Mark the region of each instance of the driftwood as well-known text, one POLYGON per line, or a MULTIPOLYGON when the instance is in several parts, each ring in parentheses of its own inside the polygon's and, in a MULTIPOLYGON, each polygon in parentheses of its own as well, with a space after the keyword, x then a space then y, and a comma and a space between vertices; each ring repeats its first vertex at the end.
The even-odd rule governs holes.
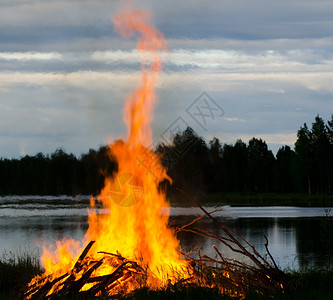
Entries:
MULTIPOLYGON (((209 257, 198 252, 194 257, 189 253, 181 253, 189 262, 188 276, 180 276, 172 286, 170 278, 165 286, 169 288, 190 285, 214 288, 225 294, 232 296, 243 297, 250 292, 254 292, 264 295, 269 295, 279 292, 284 292, 284 288, 290 277, 280 270, 268 249, 268 241, 266 237, 265 248, 270 261, 266 259, 246 240, 217 221, 211 214, 218 211, 208 212, 198 203, 181 190, 177 189, 182 193, 205 213, 203 215, 184 225, 175 229, 175 233, 182 232, 189 232, 216 240, 238 255, 247 259, 232 259, 224 257, 221 252, 216 246, 212 246, 216 253, 216 258, 209 257), (196 226, 197 221, 205 217, 210 218, 222 233, 218 235, 196 226)), ((149 266, 142 266, 139 258, 137 261, 129 260, 119 254, 110 253, 101 251, 90 257, 89 252, 95 241, 91 241, 84 249, 71 270, 55 278, 51 275, 43 276, 29 284, 25 293, 25 299, 47 299, 61 298, 69 296, 77 296, 91 298, 98 296, 115 296, 129 292, 144 286, 150 288, 147 279, 156 280, 155 275, 149 270, 149 266), (95 271, 106 266, 110 270, 108 274, 96 276, 95 271)))

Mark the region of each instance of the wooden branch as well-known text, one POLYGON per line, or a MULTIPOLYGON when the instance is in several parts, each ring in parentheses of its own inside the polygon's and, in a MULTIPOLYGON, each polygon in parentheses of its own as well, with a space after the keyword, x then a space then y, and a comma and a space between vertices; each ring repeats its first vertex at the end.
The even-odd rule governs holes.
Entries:
POLYGON ((76 272, 81 266, 81 264, 83 260, 91 248, 92 246, 95 242, 96 241, 90 241, 89 243, 82 252, 76 263, 73 268, 73 271, 76 272))
MULTIPOLYGON (((198 221, 204 218, 205 217, 207 216, 205 215, 201 215, 203 216, 200 216, 196 218, 190 222, 178 228, 176 228, 175 233, 177 233, 184 230, 186 228, 192 225, 198 221)), ((221 211, 221 209, 217 209, 215 210, 209 213, 211 214, 216 212, 221 211)))
POLYGON ((251 246, 252 250, 253 250, 255 255, 254 255, 247 250, 246 249, 235 237, 236 236, 240 237, 235 233, 233 233, 228 229, 224 226, 219 223, 215 218, 210 215, 210 213, 205 210, 197 201, 193 199, 186 193, 182 190, 176 187, 176 189, 184 195, 189 199, 205 213, 222 231, 231 239, 233 243, 237 245, 245 255, 251 259, 260 269, 265 272, 272 267, 255 249, 255 248, 243 238, 241 236, 241 239, 251 246), (262 261, 261 263, 259 259, 258 260, 259 257, 262 261), (263 265, 264 263, 265 267, 263 265))
POLYGON ((264 233, 265 242, 266 240, 265 244, 265 247, 266 251, 268 254, 270 258, 276 269, 278 269, 277 265, 270 252, 268 249, 268 240, 265 234, 264 233))

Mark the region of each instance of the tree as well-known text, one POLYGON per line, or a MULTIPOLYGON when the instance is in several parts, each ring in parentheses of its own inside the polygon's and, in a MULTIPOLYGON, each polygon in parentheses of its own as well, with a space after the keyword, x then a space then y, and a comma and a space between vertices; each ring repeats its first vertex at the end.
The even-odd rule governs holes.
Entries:
POLYGON ((223 189, 226 191, 241 191, 247 189, 247 182, 248 160, 248 150, 246 144, 241 141, 242 140, 237 140, 234 145, 225 144, 222 148, 222 163, 223 189))
POLYGON ((311 185, 312 178, 313 160, 313 150, 311 146, 312 142, 312 135, 307 126, 305 122, 303 126, 298 130, 296 143, 295 144, 295 150, 297 161, 297 173, 299 180, 301 186, 307 186, 307 192, 310 196, 312 192, 311 185))
POLYGON ((276 176, 277 184, 277 189, 282 192, 289 192, 293 191, 293 186, 294 188, 293 181, 292 167, 295 157, 295 153, 290 147, 286 145, 287 146, 282 146, 278 151, 276 155, 276 160, 277 172, 276 176))
POLYGON ((209 154, 208 152, 210 163, 212 166, 212 177, 210 189, 212 191, 219 191, 220 188, 223 183, 222 160, 222 146, 220 143, 219 139, 214 137, 213 139, 209 141, 209 154))
POLYGON ((236 177, 236 181, 234 185, 237 191, 242 191, 246 189, 247 189, 248 166, 248 148, 247 146, 242 140, 238 139, 235 144, 234 147, 234 164, 236 177))
POLYGON ((208 148, 203 138, 199 136, 189 127, 181 133, 176 134, 173 139, 173 144, 170 149, 174 154, 173 158, 174 160, 169 169, 168 172, 172 179, 175 186, 190 190, 194 190, 198 193, 200 191, 207 191, 211 185, 212 171, 212 166, 208 154, 208 148))
POLYGON ((274 155, 268 148, 266 143, 261 139, 253 138, 249 141, 248 152, 248 158, 249 174, 248 172, 250 187, 255 191, 263 191, 267 192, 273 189, 273 172, 275 161, 274 155))
POLYGON ((94 195, 99 194, 104 185, 104 181, 106 177, 113 177, 118 168, 116 158, 112 156, 107 146, 101 146, 98 151, 90 149, 88 153, 81 156, 80 163, 81 164, 80 169, 83 170, 83 177, 80 178, 81 185, 84 184, 82 188, 87 194, 92 194, 94 195))
POLYGON ((333 155, 329 151, 330 145, 328 135, 327 128, 322 118, 317 115, 315 121, 312 125, 312 133, 311 131, 312 138, 311 143, 312 141, 313 156, 313 160, 314 169, 313 167, 314 182, 315 188, 317 193, 322 193, 329 190, 329 156, 333 155))
POLYGON ((333 182, 333 154, 332 156, 333 150, 333 115, 332 113, 330 121, 329 119, 326 126, 327 138, 329 143, 327 153, 328 154, 327 159, 327 163, 328 171, 327 169, 328 183, 328 193, 330 193, 332 192, 333 182))
POLYGON ((331 116, 331 120, 328 120, 326 127, 328 138, 331 145, 333 145, 333 113, 331 116))

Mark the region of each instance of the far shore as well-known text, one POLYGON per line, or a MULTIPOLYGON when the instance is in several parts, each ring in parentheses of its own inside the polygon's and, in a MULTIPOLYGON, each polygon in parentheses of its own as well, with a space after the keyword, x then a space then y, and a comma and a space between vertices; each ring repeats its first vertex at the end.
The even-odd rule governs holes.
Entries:
MULTIPOLYGON (((265 193, 243 192, 230 192, 228 193, 221 192, 217 193, 196 195, 189 195, 201 204, 214 205, 249 206, 285 206, 308 207, 333 207, 333 195, 323 195, 317 194, 309 195, 301 193, 275 193, 271 192, 265 193)), ((193 206, 193 203, 188 199, 178 194, 172 195, 168 196, 171 201, 171 205, 184 206, 193 206)))
MULTIPOLYGON (((302 193, 291 193, 257 192, 228 192, 206 193, 200 191, 184 190, 188 197, 185 196, 171 188, 171 192, 167 192, 167 198, 170 202, 171 206, 190 207, 196 206, 195 202, 196 202, 202 205, 221 206, 225 205, 236 206, 283 206, 306 207, 333 207, 333 194, 315 194, 309 195, 302 193)), ((13 199, 26 204, 33 200, 43 201, 43 200, 47 199, 49 204, 55 204, 72 199, 83 204, 89 204, 91 196, 79 194, 75 195, 0 195, 0 199, 6 200, 13 199)), ((97 199, 97 195, 93 197, 97 199)))

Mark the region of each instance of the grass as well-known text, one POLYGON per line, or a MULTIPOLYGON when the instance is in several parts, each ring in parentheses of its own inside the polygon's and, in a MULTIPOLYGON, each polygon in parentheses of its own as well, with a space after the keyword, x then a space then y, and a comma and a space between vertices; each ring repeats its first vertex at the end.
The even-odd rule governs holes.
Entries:
MULTIPOLYGON (((320 270, 309 270, 304 272, 294 272, 290 273, 291 277, 291 281, 287 287, 285 293, 276 295, 269 295, 261 296, 257 294, 249 294, 244 298, 247 300, 264 300, 268 299, 285 300, 296 300, 300 299, 304 300, 327 299, 333 299, 333 270, 328 271, 320 270)), ((190 299, 236 299, 219 294, 216 290, 199 287, 181 287, 173 291, 167 289, 159 291, 150 291, 146 289, 138 291, 124 299, 136 299, 140 300, 147 299, 177 299, 181 300, 190 299)))
MULTIPOLYGON (((256 294, 248 294, 245 299, 250 300, 254 300, 275 299, 280 300, 303 299, 307 300, 318 299, 333 299, 333 269, 329 270, 309 270, 301 272, 289 272, 291 279, 283 294, 275 295, 260 296, 256 294)), ((42 268, 37 257, 31 256, 27 254, 17 255, 11 253, 3 255, 0 261, 0 299, 23 299, 23 290, 27 283, 37 274, 42 273, 42 268)), ((122 300, 133 299, 141 300, 146 299, 177 299, 181 300, 194 299, 236 299, 219 294, 217 290, 198 286, 179 286, 177 287, 167 288, 155 291, 150 290, 147 288, 143 288, 121 298, 122 300)), ((69 299, 83 299, 81 298, 73 297, 69 299)))
POLYGON ((292 273, 292 279, 288 287, 289 291, 284 295, 275 299, 333 299, 333 269, 330 270, 309 270, 305 272, 296 272, 292 273))
POLYGON ((22 290, 33 277, 38 274, 41 274, 43 271, 38 257, 27 253, 17 254, 4 252, 0 260, 0 299, 18 299, 22 298, 22 290))
POLYGON ((176 289, 165 289, 154 291, 150 290, 146 288, 138 290, 131 294, 119 299, 126 300, 133 299, 137 300, 152 299, 163 299, 168 300, 166 299, 180 300, 203 299, 213 299, 211 300, 220 299, 231 299, 230 297, 220 294, 217 290, 201 287, 197 287, 179 287, 176 289))
MULTIPOLYGON (((284 294, 276 295, 272 299, 283 300, 302 299, 306 300, 323 299, 333 299, 333 270, 308 270, 303 272, 294 272, 290 273, 291 277, 291 280, 286 288, 286 292, 284 294)), ((269 299, 269 297, 261 297, 257 295, 248 295, 245 299, 252 300, 269 299)))

